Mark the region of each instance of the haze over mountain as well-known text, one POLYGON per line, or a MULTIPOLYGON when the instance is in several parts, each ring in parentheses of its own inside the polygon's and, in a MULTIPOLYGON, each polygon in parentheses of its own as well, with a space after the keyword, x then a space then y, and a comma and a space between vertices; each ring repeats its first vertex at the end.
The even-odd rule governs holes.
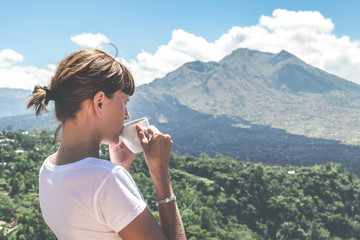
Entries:
POLYGON ((0 102, 1 106, 0 111, 0 117, 12 116, 25 114, 26 107, 26 96, 30 95, 32 91, 28 90, 20 89, 0 88, 0 102))
MULTIPOLYGON (((147 116, 152 124, 171 134, 174 141, 174 150, 195 155, 204 152, 209 154, 222 153, 243 161, 259 161, 272 164, 309 165, 331 161, 341 162, 359 174, 360 126, 358 120, 360 116, 360 86, 310 66, 285 50, 277 54, 266 53, 245 49, 239 49, 219 62, 190 62, 167 74, 164 78, 155 80, 149 84, 138 87, 128 106, 132 119, 147 116)), ((26 121, 16 117, 0 119, 0 127, 4 127, 11 123, 16 128, 28 129, 34 124, 41 125, 32 114, 26 121)), ((52 114, 40 118, 42 122, 47 121, 55 122, 52 114)))

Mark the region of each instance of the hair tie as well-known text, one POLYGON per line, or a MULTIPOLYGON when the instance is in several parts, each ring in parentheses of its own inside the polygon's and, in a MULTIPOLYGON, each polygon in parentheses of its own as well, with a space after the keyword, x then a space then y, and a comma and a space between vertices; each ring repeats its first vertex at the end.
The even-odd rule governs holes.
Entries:
POLYGON ((54 89, 50 87, 50 88, 47 86, 45 86, 43 87, 46 93, 46 98, 47 102, 51 100, 55 100, 56 97, 54 89))

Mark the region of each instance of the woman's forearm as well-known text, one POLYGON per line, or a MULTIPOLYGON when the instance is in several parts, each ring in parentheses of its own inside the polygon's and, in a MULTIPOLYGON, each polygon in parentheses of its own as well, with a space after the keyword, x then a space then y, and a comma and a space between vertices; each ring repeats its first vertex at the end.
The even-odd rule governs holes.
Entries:
MULTIPOLYGON (((160 221, 160 225, 168 239, 175 240, 186 239, 186 237, 183 225, 179 211, 177 205, 176 200, 171 200, 167 202, 165 201, 158 205, 159 217, 160 221)), ((156 194, 157 201, 168 199, 175 197, 172 188, 169 171, 165 171, 165 172, 161 174, 156 176, 152 176, 153 181, 155 186, 156 194)))

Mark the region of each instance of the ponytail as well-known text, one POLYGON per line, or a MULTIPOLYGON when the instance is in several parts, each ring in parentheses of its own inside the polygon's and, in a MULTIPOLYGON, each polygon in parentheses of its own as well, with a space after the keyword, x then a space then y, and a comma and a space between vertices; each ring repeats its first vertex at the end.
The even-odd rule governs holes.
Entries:
MULTIPOLYGON (((47 86, 45 86, 35 85, 32 95, 30 95, 30 98, 27 104, 27 109, 31 108, 31 107, 35 108, 36 112, 36 116, 38 116, 43 112, 48 112, 47 107, 49 101, 51 100, 55 100, 56 97, 54 89, 47 86)), ((55 142, 58 143, 59 141, 59 132, 61 131, 62 125, 60 123, 55 132, 55 142)))
POLYGON ((55 100, 55 93, 53 89, 46 86, 35 85, 32 95, 30 95, 30 98, 27 104, 27 109, 28 109, 32 107, 36 110, 36 116, 38 116, 43 112, 48 112, 47 107, 49 101, 51 100, 55 100))

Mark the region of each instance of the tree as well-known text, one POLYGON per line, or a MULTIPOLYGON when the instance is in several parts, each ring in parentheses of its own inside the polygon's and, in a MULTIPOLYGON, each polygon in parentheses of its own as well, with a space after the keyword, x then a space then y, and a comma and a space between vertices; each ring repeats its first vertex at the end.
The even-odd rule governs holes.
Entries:
POLYGON ((2 218, 0 220, 6 221, 8 222, 16 216, 16 207, 12 199, 8 196, 0 193, 0 216, 2 216, 2 218))

